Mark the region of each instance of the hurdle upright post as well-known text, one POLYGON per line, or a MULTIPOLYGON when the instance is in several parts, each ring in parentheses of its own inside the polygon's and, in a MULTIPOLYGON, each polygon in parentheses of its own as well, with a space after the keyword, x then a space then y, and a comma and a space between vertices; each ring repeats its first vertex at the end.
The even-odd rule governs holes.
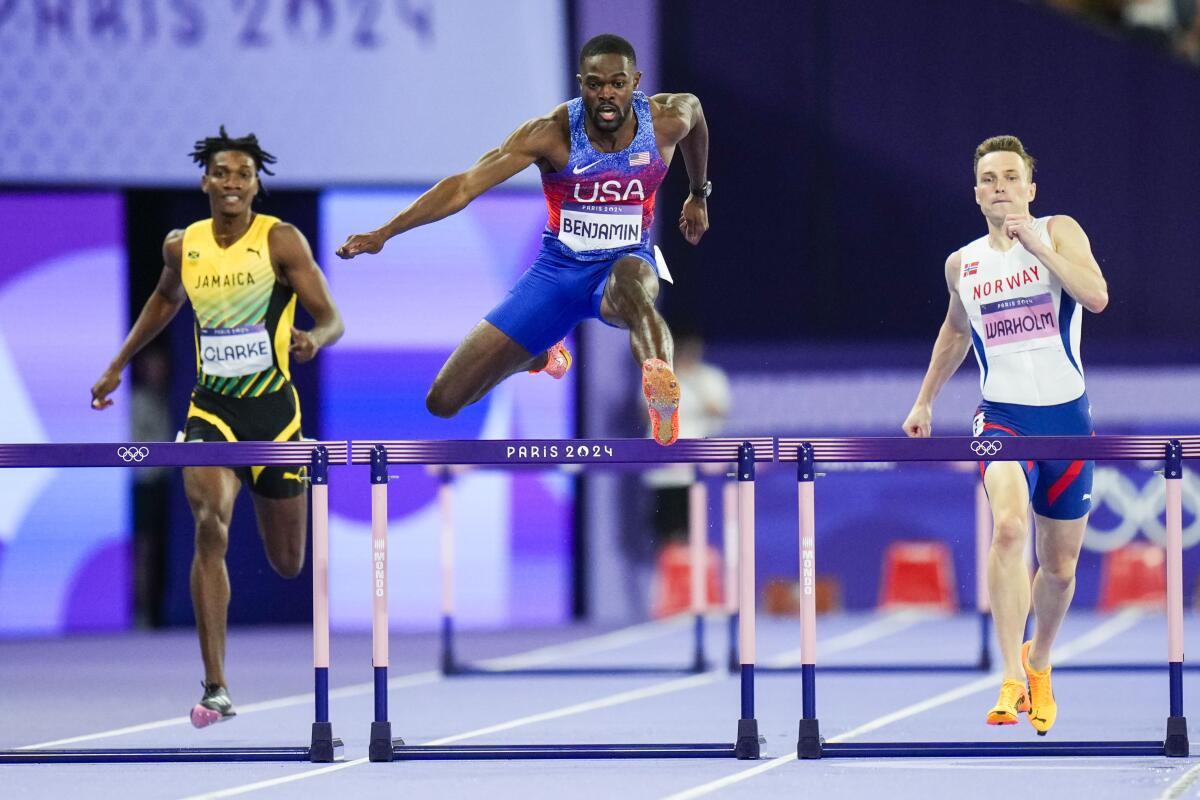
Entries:
POLYGON ((738 621, 738 576, 737 503, 737 490, 738 482, 735 475, 729 474, 724 481, 722 488, 723 550, 725 558, 725 577, 724 588, 725 592, 728 633, 728 650, 727 663, 730 674, 739 671, 739 659, 737 643, 738 621))
POLYGON ((459 670, 454 653, 455 575, 455 533, 453 513, 454 486, 453 477, 449 466, 441 466, 438 472, 438 498, 440 529, 440 569, 442 586, 441 669, 443 674, 448 675, 456 674, 459 670))
POLYGON ((708 510, 707 487, 697 470, 693 469, 693 480, 688 489, 689 554, 690 570, 690 598, 693 617, 694 649, 692 671, 699 673, 707 668, 704 643, 704 616, 707 603, 707 544, 708 510))
POLYGON ((369 749, 369 760, 378 762, 393 761, 393 747, 390 722, 388 718, 387 677, 389 658, 387 590, 387 491, 389 478, 387 464, 388 456, 386 448, 376 444, 371 450, 371 529, 373 576, 372 584, 373 602, 372 632, 374 681, 374 719, 371 726, 369 749))
POLYGON ((336 753, 329 714, 328 691, 329 654, 329 562, 328 451, 324 446, 316 446, 312 451, 309 469, 313 541, 313 608, 315 720, 312 726, 310 749, 310 761, 323 763, 335 761, 336 753))
POLYGON ((1186 719, 1183 708, 1183 672, 1184 650, 1183 626, 1182 467, 1182 447, 1179 440, 1173 439, 1167 443, 1164 477, 1166 482, 1166 540, 1167 582, 1168 648, 1170 710, 1164 747, 1165 756, 1186 757, 1190 751, 1186 719))
POLYGON ((822 742, 815 705, 816 620, 815 511, 814 483, 815 475, 812 445, 806 442, 798 445, 797 464, 799 526, 799 549, 801 597, 801 643, 802 715, 799 725, 797 752, 798 758, 813 759, 822 758, 822 742))
POLYGON ((982 479, 976 483, 974 498, 976 593, 976 605, 980 626, 980 650, 977 664, 980 671, 988 672, 991 668, 990 632, 991 614, 987 575, 992 529, 992 517, 990 505, 982 479))
POLYGON ((756 759, 760 757, 760 747, 758 729, 754 708, 755 620, 756 607, 755 602, 755 462, 753 445, 744 441, 738 451, 738 466, 739 564, 740 568, 739 591, 739 647, 741 662, 741 714, 735 746, 735 757, 739 759, 756 759))

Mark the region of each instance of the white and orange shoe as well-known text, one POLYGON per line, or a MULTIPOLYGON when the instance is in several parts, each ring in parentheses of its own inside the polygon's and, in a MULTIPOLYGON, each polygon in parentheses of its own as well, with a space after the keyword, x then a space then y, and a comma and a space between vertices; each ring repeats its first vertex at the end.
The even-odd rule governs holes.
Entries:
POLYGON ((679 411, 680 389, 678 381, 670 366, 664 360, 653 358, 643 362, 642 384, 652 428, 653 439, 661 445, 668 446, 677 441, 679 434, 679 411))
POLYGON ((572 356, 565 346, 565 339, 548 348, 547 354, 548 358, 547 363, 543 368, 536 370, 529 370, 530 374, 546 373, 556 380, 562 379, 570 369, 573 361, 572 356))

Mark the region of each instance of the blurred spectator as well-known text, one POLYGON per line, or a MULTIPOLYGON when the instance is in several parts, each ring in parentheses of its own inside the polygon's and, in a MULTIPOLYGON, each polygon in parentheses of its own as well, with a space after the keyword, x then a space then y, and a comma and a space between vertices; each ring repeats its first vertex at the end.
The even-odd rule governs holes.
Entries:
POLYGON ((1085 17, 1112 27, 1122 27, 1138 38, 1146 40, 1164 48, 1173 50, 1194 62, 1200 63, 1200 9, 1197 0, 1042 0, 1046 5, 1085 17))
MULTIPOLYGON (((680 384, 680 438, 704 438, 719 433, 729 413, 731 392, 728 377, 721 368, 703 361, 704 342, 698 332, 683 325, 673 325, 674 347, 674 371, 680 384)), ((673 465, 645 472, 644 482, 655 492, 654 529, 659 545, 685 539, 688 531, 688 487, 694 479, 695 471, 690 465, 673 465)))
POLYGON ((1200 64, 1200 3, 1195 0, 1175 0, 1181 31, 1177 41, 1177 46, 1180 53, 1194 62, 1200 64))
MULTIPOLYGON (((168 518, 168 498, 171 469, 156 467, 134 469, 133 511, 134 525, 134 619, 137 627, 156 627, 160 624, 168 518)), ((135 441, 157 442, 171 441, 176 437, 167 402, 170 373, 169 359, 164 347, 145 348, 133 361, 133 381, 131 389, 131 435, 135 441)))

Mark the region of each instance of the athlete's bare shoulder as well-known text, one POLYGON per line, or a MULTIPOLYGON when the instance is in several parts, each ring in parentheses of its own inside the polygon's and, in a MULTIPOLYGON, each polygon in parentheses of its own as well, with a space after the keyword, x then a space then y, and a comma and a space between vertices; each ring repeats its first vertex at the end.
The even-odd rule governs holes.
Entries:
POLYGON ((656 134, 660 144, 673 144, 683 139, 692 128, 697 115, 702 113, 699 99, 695 95, 687 93, 660 93, 648 97, 656 134))
POLYGON ((569 116, 565 102, 547 114, 527 120, 518 127, 510 137, 509 142, 520 145, 524 149, 537 155, 542 156, 557 143, 569 142, 570 134, 569 116))
POLYGON ((953 291, 957 291, 961 272, 961 250, 954 250, 948 257, 945 263, 945 276, 948 287, 953 291))
POLYGON ((570 125, 568 107, 566 103, 562 103, 546 115, 532 118, 521 124, 506 141, 503 147, 534 158, 536 162, 543 171, 561 169, 569 158, 570 150, 570 125))
POLYGON ((167 264, 178 267, 182 260, 182 247, 185 230, 181 229, 173 229, 165 237, 162 249, 164 260, 167 264))

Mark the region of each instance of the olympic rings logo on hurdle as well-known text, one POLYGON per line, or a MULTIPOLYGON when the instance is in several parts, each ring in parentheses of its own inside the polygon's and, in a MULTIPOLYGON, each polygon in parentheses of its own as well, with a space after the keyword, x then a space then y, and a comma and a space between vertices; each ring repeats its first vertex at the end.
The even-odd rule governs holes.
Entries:
MULTIPOLYGON (((1141 534, 1160 546, 1166 544, 1166 527, 1161 517, 1165 508, 1165 482, 1155 476, 1140 488, 1125 474, 1113 467, 1097 467, 1094 472, 1092 495, 1092 510, 1083 547, 1094 552, 1109 552, 1129 544, 1141 534), (1092 526, 1091 519, 1105 506, 1120 521, 1114 528, 1102 529, 1092 526)), ((1182 536, 1184 549, 1200 544, 1200 477, 1185 469, 1181 486, 1182 504, 1191 514, 1191 521, 1183 529, 1182 536)))
POLYGON ((133 447, 121 446, 117 451, 117 456, 127 463, 137 463, 143 461, 150 453, 149 448, 143 446, 133 447))
POLYGON ((997 439, 973 440, 970 445, 971 449, 975 454, 980 456, 984 455, 991 456, 995 455, 1001 451, 1003 447, 1003 442, 997 439))

